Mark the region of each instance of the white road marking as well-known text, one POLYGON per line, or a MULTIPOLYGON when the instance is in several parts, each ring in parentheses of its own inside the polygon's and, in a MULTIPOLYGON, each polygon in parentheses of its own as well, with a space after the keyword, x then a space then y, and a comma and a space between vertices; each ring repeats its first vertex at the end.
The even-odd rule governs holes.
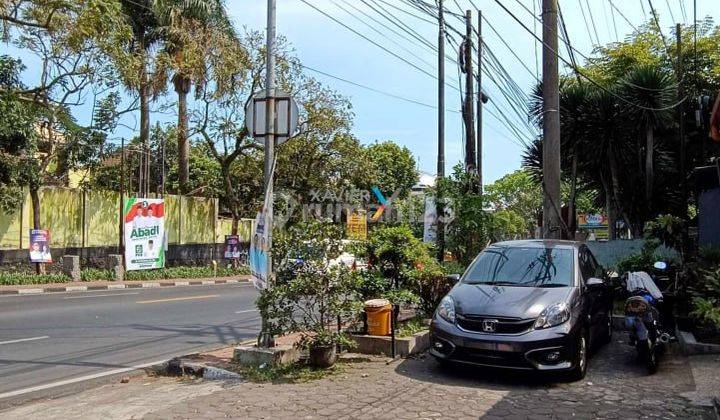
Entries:
POLYGON ((256 312, 259 310, 257 309, 249 309, 251 310, 246 310, 236 311, 235 314, 240 314, 245 313, 256 312))
POLYGON ((166 362, 167 359, 151 362, 124 368, 117 369, 79 377, 61 381, 46 384, 12 391, 0 394, 0 400, 7 398, 14 397, 34 392, 85 381, 118 374, 145 368, 166 362))
POLYGON ((48 336, 38 336, 40 337, 35 337, 20 339, 5 341, 0 342, 0 345, 7 344, 17 343, 22 342, 33 341, 37 340, 46 339, 50 337, 48 336))
POLYGON ((63 299, 82 299, 87 298, 104 297, 119 296, 132 295, 136 295, 140 293, 138 292, 131 292, 129 293, 122 293, 100 294, 90 295, 76 296, 66 297, 63 299))

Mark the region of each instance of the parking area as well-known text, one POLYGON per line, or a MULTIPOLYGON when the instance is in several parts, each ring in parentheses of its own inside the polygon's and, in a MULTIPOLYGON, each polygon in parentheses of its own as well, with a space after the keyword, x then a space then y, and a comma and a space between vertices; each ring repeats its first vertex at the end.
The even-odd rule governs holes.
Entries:
POLYGON ((0 413, 3 418, 139 418, 164 419, 209 418, 275 419, 354 418, 362 419, 473 418, 537 419, 596 418, 677 418, 716 419, 713 409, 693 406, 682 394, 695 391, 695 383, 688 359, 672 354, 666 355, 657 374, 649 376, 634 359, 634 349, 621 342, 624 337, 616 333, 616 340, 598 351, 591 360, 588 375, 583 381, 568 383, 540 376, 466 367, 442 368, 430 357, 425 355, 388 364, 385 359, 371 358, 344 364, 341 372, 317 381, 302 383, 232 383, 141 377, 124 384, 116 383, 84 391, 62 398, 35 402, 0 413))

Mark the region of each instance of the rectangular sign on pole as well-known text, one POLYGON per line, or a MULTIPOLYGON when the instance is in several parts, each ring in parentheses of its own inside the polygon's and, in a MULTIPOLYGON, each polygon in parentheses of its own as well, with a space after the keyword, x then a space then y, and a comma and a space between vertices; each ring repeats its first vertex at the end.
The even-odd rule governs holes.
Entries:
POLYGON ((263 210, 257 214, 256 218, 248 256, 252 279, 254 286, 260 290, 267 288, 268 284, 267 278, 268 258, 268 250, 267 245, 269 228, 265 226, 265 207, 263 210))
POLYGON ((224 252, 224 259, 235 260, 240 259, 241 252, 240 251, 240 244, 238 235, 225 235, 224 252))
POLYGON ((430 196, 426 196, 425 199, 424 225, 423 236, 423 241, 426 243, 435 243, 437 239, 437 210, 434 197, 430 196))
POLYGON ((31 263, 52 263, 52 258, 50 252, 50 234, 49 230, 39 229, 31 229, 29 235, 30 242, 29 245, 29 258, 31 263))
POLYGON ((127 270, 138 270, 163 268, 165 264, 164 199, 155 199, 131 197, 124 200, 124 208, 125 265, 127 270))
POLYGON ((349 212, 347 216, 347 222, 346 231, 348 239, 367 240, 367 215, 366 211, 362 210, 358 210, 354 212, 349 212))

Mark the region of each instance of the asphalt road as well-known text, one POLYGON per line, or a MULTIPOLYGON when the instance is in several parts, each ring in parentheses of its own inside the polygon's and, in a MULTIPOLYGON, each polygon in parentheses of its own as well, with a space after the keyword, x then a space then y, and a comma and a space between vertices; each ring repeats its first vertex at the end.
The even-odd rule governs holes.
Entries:
POLYGON ((257 336, 260 324, 259 315, 254 306, 256 292, 249 283, 224 285, 177 287, 15 296, 0 296, 0 398, 53 384, 68 382, 81 377, 93 377, 165 359, 215 345, 232 344, 257 336))

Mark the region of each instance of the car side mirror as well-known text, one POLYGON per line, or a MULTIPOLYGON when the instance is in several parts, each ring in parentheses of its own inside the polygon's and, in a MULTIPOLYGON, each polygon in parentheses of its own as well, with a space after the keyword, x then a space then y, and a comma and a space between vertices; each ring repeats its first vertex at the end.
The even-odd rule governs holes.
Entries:
POLYGON ((663 261, 658 261, 654 263, 653 267, 656 269, 661 270, 665 270, 667 267, 667 263, 663 261))
POLYGON ((586 286, 591 287, 596 287, 604 285, 605 283, 602 279, 594 277, 590 278, 589 278, 586 283, 586 286))
POLYGON ((450 274, 445 276, 446 279, 454 284, 458 282, 459 282, 461 276, 459 275, 461 274, 450 274))

